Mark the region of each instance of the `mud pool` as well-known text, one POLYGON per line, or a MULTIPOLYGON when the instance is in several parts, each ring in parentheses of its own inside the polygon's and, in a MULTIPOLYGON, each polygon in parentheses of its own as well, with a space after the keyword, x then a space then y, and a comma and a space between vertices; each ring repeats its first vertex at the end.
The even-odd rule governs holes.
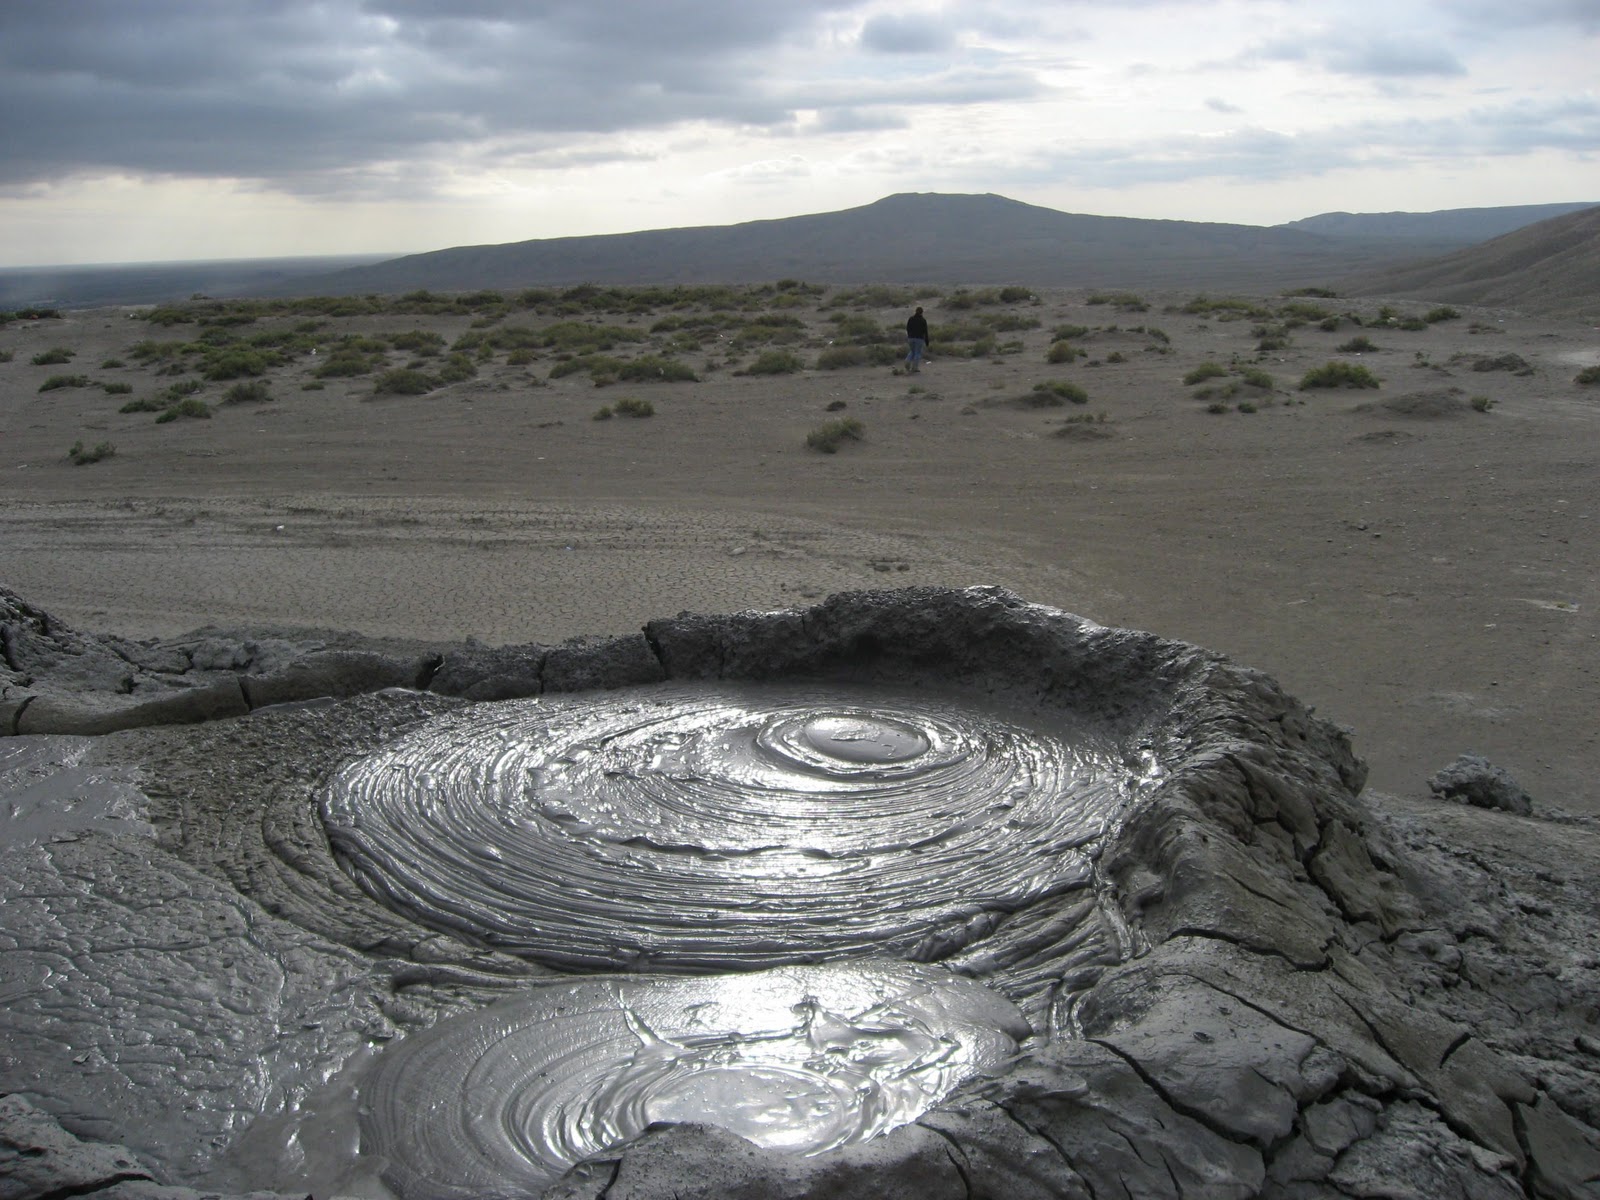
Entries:
POLYGON ((983 935, 1005 914, 1090 881, 1090 847, 1135 782, 1116 746, 1090 728, 1056 727, 957 697, 840 687, 670 685, 573 699, 505 702, 445 718, 339 771, 321 802, 331 842, 367 890, 423 924, 567 969, 730 971, 880 953, 922 961, 943 958, 983 935))
POLYGON ((1018 1012, 995 992, 937 968, 869 962, 690 979, 613 980, 535 987, 524 996, 445 1021, 386 1053, 366 1087, 364 1127, 371 1149, 386 1162, 385 1178, 403 1197, 469 1197, 548 1183, 581 1159, 626 1143, 654 1122, 709 1122, 767 1148, 812 1155, 861 1142, 915 1119, 967 1079, 1000 1068, 1030 1031, 1018 1012))

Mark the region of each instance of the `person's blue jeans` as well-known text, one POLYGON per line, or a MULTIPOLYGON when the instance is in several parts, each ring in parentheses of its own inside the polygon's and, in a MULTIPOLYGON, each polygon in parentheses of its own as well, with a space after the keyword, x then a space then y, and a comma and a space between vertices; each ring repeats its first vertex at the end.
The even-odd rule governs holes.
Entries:
POLYGON ((911 370, 918 370, 922 361, 925 345, 925 338, 908 338, 909 349, 906 361, 907 367, 911 370))

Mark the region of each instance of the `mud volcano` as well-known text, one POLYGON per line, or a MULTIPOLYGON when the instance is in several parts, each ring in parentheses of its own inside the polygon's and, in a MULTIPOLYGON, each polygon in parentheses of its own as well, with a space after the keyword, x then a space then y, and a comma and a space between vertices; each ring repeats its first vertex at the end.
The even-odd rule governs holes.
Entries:
POLYGON ((1358 797, 1365 773, 1343 736, 1258 674, 1195 647, 1094 624, 982 588, 840 595, 808 610, 662 620, 635 635, 548 647, 411 647, 240 634, 143 644, 79 634, 3 593, 0 717, 25 738, 0 784, 26 829, 0 860, 4 1053, 0 1053, 0 1176, 14 1196, 194 1197, 185 1187, 381 1197, 544 1196, 554 1200, 729 1198, 1591 1196, 1600 1177, 1596 832, 1584 823, 1358 797))

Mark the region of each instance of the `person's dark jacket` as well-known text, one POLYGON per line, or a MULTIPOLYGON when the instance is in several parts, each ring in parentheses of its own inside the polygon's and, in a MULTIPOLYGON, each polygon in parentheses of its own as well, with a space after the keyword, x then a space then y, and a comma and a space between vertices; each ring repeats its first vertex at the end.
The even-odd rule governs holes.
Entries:
POLYGON ((906 331, 908 339, 914 338, 921 339, 926 343, 930 341, 928 324, 924 316, 914 315, 907 320, 906 331))

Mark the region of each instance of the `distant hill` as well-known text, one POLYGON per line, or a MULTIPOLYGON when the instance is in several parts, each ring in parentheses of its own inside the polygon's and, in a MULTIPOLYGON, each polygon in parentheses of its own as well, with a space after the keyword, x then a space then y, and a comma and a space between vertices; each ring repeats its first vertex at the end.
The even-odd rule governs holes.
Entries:
POLYGON ((0 308, 155 303, 185 299, 196 293, 220 297, 463 291, 586 284, 750 283, 791 277, 819 283, 1021 284, 1038 286, 1264 292, 1315 285, 1434 258, 1541 216, 1569 205, 1378 214, 1328 214, 1274 227, 1069 214, 997 195, 905 194, 841 211, 735 224, 461 247, 393 258, 366 256, 0 270, 0 308))
POLYGON ((187 298, 196 293, 219 296, 255 295, 309 276, 386 260, 389 255, 361 255, 125 264, 0 269, 0 309, 12 310, 27 307, 84 307, 164 303, 187 298))
MULTIPOLYGON (((1265 289, 1313 284, 1364 265, 1394 262, 1394 241, 1335 238, 1296 229, 1068 214, 995 195, 901 194, 842 211, 736 224, 442 249, 298 283, 331 294, 402 292, 422 288, 441 291, 575 284, 754 282, 793 277, 826 283, 1022 283, 1051 286, 1265 289)), ((1430 241, 1417 254, 1437 252, 1440 244, 1430 241)))
POLYGON ((1482 242, 1546 220, 1596 206, 1600 201, 1585 202, 1456 209, 1422 213, 1398 212, 1353 214, 1345 212, 1326 213, 1276 226, 1320 235, 1369 241, 1393 239, 1419 245, 1441 242, 1440 253, 1482 242))
POLYGON ((1600 207, 1592 207, 1522 228, 1487 242, 1434 259, 1390 269, 1365 273, 1339 282, 1340 290, 1359 295, 1407 297, 1484 306, 1504 306, 1535 314, 1600 319, 1600 207))

